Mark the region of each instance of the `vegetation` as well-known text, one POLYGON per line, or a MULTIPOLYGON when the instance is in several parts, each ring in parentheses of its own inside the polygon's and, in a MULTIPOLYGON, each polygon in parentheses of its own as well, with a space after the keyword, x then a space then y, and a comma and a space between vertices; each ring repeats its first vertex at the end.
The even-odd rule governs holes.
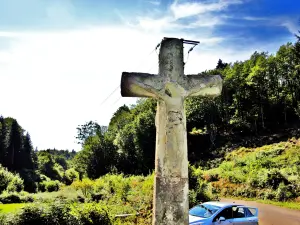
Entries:
MULTIPOLYGON (((226 63, 219 60, 215 69, 203 72, 202 74, 221 74, 224 80, 222 95, 214 99, 202 97, 190 98, 186 100, 187 127, 188 137, 190 191, 189 196, 191 205, 223 196, 258 199, 262 201, 271 201, 275 204, 286 205, 298 208, 300 196, 300 134, 298 129, 300 114, 300 41, 298 36, 296 42, 282 45, 275 55, 255 52, 248 60, 242 62, 226 63)), ((6 213, 1 213, 0 224, 9 225, 18 225, 35 223, 46 224, 151 224, 151 216, 153 189, 153 177, 156 133, 155 126, 156 99, 140 99, 136 105, 120 107, 113 115, 108 126, 102 126, 92 121, 77 127, 77 138, 83 149, 79 152, 53 149, 33 150, 29 133, 20 126, 16 119, 0 117, 0 210, 6 213), (129 213, 134 215, 124 219, 114 217, 120 213, 129 213)))
POLYGON ((223 162, 216 168, 209 170, 203 172, 203 178, 212 184, 215 192, 223 196, 230 196, 252 198, 267 200, 275 200, 280 202, 289 200, 296 199, 300 196, 300 172, 299 168, 300 160, 300 140, 292 139, 288 142, 284 142, 277 144, 269 145, 257 148, 240 148, 228 154, 223 162))

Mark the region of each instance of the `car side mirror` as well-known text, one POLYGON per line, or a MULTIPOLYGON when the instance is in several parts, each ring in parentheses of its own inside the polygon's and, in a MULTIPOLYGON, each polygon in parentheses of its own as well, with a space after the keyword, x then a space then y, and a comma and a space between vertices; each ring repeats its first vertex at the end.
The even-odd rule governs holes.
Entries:
POLYGON ((227 220, 223 217, 220 217, 219 220, 219 222, 227 220))

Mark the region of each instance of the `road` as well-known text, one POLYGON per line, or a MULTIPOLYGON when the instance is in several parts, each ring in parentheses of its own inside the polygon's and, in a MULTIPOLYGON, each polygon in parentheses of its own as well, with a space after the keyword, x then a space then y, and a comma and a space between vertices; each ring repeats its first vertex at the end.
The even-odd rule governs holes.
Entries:
POLYGON ((226 199, 222 198, 221 201, 228 202, 234 202, 239 204, 243 204, 255 207, 257 207, 259 211, 258 210, 259 220, 259 225, 300 225, 300 211, 288 209, 272 205, 265 204, 254 202, 256 201, 246 201, 240 200, 226 199))

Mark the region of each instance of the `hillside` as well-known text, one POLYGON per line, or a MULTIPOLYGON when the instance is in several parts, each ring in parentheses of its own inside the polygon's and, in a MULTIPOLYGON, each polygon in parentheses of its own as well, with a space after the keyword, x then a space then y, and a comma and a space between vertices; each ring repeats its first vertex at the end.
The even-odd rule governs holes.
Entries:
POLYGON ((255 148, 249 148, 241 147, 227 154, 224 161, 216 168, 204 171, 202 174, 202 178, 212 186, 212 192, 224 196, 237 196, 261 199, 270 199, 280 201, 284 201, 299 198, 300 194, 300 139, 291 138, 287 141, 255 148))

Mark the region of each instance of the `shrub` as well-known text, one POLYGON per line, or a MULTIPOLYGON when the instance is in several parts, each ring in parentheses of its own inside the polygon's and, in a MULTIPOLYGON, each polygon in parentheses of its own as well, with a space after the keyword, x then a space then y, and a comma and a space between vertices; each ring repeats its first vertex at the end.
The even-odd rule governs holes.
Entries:
POLYGON ((273 169, 269 171, 267 175, 267 182, 266 180, 267 185, 275 190, 276 189, 277 189, 280 184, 280 183, 284 183, 286 185, 289 183, 287 179, 282 175, 278 169, 273 169))
POLYGON ((264 200, 271 200, 275 199, 276 193, 272 190, 268 189, 270 190, 267 190, 264 194, 264 200))
POLYGON ((76 219, 79 223, 77 224, 90 225, 96 224, 107 225, 111 225, 111 221, 109 216, 105 208, 104 207, 94 203, 86 203, 88 204, 83 204, 77 205, 74 207, 72 207, 72 209, 71 213, 76 219))
POLYGON ((283 184, 285 183, 280 183, 276 191, 275 199, 278 201, 285 201, 290 199, 294 197, 296 197, 291 187, 291 186, 283 184))
POLYGON ((193 190, 189 190, 189 206, 190 208, 196 205, 197 204, 199 204, 199 202, 197 202, 197 195, 195 191, 196 190, 191 189, 193 190))
POLYGON ((91 180, 87 178, 83 178, 85 179, 82 179, 82 181, 76 180, 78 181, 73 182, 72 185, 76 190, 81 190, 83 195, 84 195, 85 198, 89 197, 93 191, 94 181, 91 180))
POLYGON ((1 202, 5 204, 12 203, 22 203, 33 202, 34 200, 33 196, 30 194, 26 192, 10 192, 4 191, 0 196, 0 202, 1 202))
POLYGON ((203 176, 204 180, 208 181, 206 182, 211 182, 218 181, 219 179, 219 175, 217 170, 215 169, 214 169, 204 172, 203 176))
POLYGON ((71 185, 75 180, 79 180, 79 173, 73 168, 66 170, 64 175, 63 179, 66 185, 71 185))
POLYGON ((24 188, 24 181, 18 176, 14 176, 10 182, 9 183, 7 187, 7 191, 12 192, 19 192, 23 190, 24 188))
POLYGON ((92 224, 111 225, 110 218, 105 209, 97 204, 88 204, 72 205, 60 202, 56 202, 48 205, 28 205, 23 208, 19 211, 15 213, 10 217, 0 217, 1 224, 14 225, 26 225, 30 224, 47 225, 55 224, 66 225, 88 225, 92 224))
POLYGON ((54 181, 52 180, 48 181, 43 181, 39 183, 38 188, 39 186, 39 191, 43 192, 48 191, 46 192, 51 192, 58 191, 60 189, 61 183, 57 180, 54 181))
POLYGON ((46 191, 49 192, 58 191, 60 187, 60 182, 57 180, 53 181, 50 181, 46 182, 46 191))
POLYGON ((26 206, 17 213, 13 215, 10 221, 8 221, 8 224, 11 225, 20 225, 37 224, 41 225, 47 223, 47 219, 44 214, 44 208, 40 207, 42 206, 38 207, 37 205, 29 205, 27 206, 26 206))
POLYGON ((43 181, 50 181, 51 179, 45 175, 43 174, 40 175, 40 180, 43 181))
POLYGON ((22 202, 20 196, 16 193, 11 193, 5 192, 1 194, 0 197, 0 202, 2 202, 4 204, 16 203, 20 203, 22 202))
POLYGON ((20 175, 20 176, 24 181, 24 190, 28 192, 34 193, 37 192, 38 188, 38 182, 42 181, 41 180, 40 178, 40 174, 38 174, 36 170, 30 169, 23 169, 18 171, 18 172, 20 175))
POLYGON ((8 187, 10 191, 19 191, 23 190, 24 184, 23 186, 23 181, 18 174, 14 174, 10 172, 5 168, 0 165, 0 195, 5 189, 6 191, 8 187))

